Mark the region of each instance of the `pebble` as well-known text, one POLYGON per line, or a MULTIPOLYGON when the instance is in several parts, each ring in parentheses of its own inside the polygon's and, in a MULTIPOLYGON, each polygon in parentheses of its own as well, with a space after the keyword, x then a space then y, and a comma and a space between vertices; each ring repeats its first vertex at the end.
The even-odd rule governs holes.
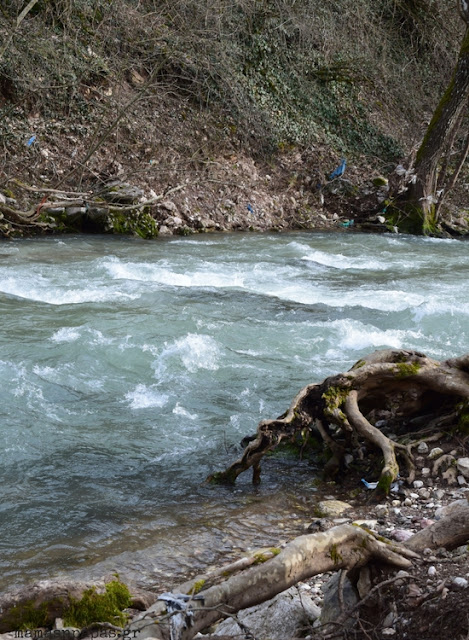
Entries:
POLYGON ((425 467, 421 469, 421 473, 422 477, 426 477, 430 475, 431 471, 430 468, 426 467, 425 467))
POLYGON ((418 453, 427 453, 429 448, 427 443, 426 442, 422 442, 418 445, 417 449, 418 453))
POLYGON ((430 498, 430 492, 428 489, 424 488, 418 490, 420 491, 418 492, 420 497, 427 500, 430 498))
POLYGON ((457 476, 457 480, 459 485, 461 486, 467 484, 466 478, 462 475, 458 475, 460 476, 457 476))
POLYGON ((429 577, 435 577, 437 573, 436 569, 433 565, 429 567, 428 572, 427 572, 429 577))
POLYGON ((404 542, 406 541, 414 535, 413 532, 406 530, 400 529, 396 529, 391 533, 391 537, 397 541, 398 542, 404 542))
POLYGON ((409 497, 413 499, 414 500, 418 499, 419 498, 419 494, 414 492, 413 492, 409 494, 409 497))
POLYGON ((419 480, 415 480, 414 482, 413 480, 413 487, 417 489, 422 488, 424 485, 423 481, 419 480))
POLYGON ((434 447, 436 448, 432 448, 430 452, 428 457, 431 459, 437 458, 438 457, 444 453, 442 449, 438 447, 434 447))
POLYGON ((460 577, 457 577, 453 578, 452 583, 455 587, 464 589, 468 587, 469 583, 467 579, 465 578, 460 577))
POLYGON ((401 501, 396 499, 397 500, 393 500, 391 504, 392 504, 393 507, 399 507, 401 505, 401 501))
POLYGON ((413 503, 412 499, 409 497, 407 497, 404 501, 404 505, 407 506, 411 506, 413 503))
POLYGON ((381 632, 383 636, 390 637, 395 635, 396 634, 396 630, 392 628, 388 627, 387 628, 383 628, 381 632))

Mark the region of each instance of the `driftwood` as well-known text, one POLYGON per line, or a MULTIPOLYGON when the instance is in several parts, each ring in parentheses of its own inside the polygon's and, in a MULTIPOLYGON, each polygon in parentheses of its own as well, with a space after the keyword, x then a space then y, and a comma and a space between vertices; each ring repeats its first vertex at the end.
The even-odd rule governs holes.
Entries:
MULTIPOLYGON (((217 584, 209 586, 214 576, 199 576, 179 587, 177 594, 163 594, 162 599, 129 625, 128 631, 131 635, 136 631, 138 639, 155 638, 162 640, 190 640, 203 629, 226 617, 234 616, 238 611, 262 603, 301 581, 323 572, 343 570, 350 572, 375 563, 385 563, 394 567, 408 569, 426 547, 435 549, 441 546, 452 548, 469 539, 469 503, 461 506, 445 518, 413 536, 405 545, 397 545, 357 526, 347 524, 335 527, 326 532, 300 536, 288 544, 278 555, 245 569, 217 584)), ((221 577, 218 570, 217 578, 221 577)))
POLYGON ((264 455, 286 440, 291 440, 316 431, 333 454, 324 470, 333 476, 342 466, 346 452, 358 448, 359 442, 368 442, 382 452, 384 463, 377 488, 386 494, 399 474, 398 456, 404 461, 408 482, 414 479, 412 447, 418 440, 404 444, 388 436, 373 423, 380 414, 385 412, 393 432, 405 436, 408 430, 405 422, 415 423, 419 416, 431 415, 426 424, 435 432, 452 421, 455 425, 466 410, 469 397, 469 354, 441 362, 435 361, 416 351, 398 350, 385 350, 375 352, 359 361, 347 372, 330 377, 320 383, 307 385, 296 396, 287 412, 275 420, 263 420, 258 426, 256 437, 248 444, 241 457, 225 470, 209 476, 208 481, 232 484, 241 473, 252 467, 254 484, 260 482, 260 462, 264 455))

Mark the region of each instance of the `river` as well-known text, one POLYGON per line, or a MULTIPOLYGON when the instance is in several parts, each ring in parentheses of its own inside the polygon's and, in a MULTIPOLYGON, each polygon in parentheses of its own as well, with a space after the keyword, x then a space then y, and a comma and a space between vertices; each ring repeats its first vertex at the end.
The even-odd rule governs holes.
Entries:
POLYGON ((288 233, 284 234, 205 235, 152 241, 102 236, 59 237, 9 241, 0 244, 0 290, 1 330, 0 369, 1 417, 0 590, 29 580, 58 575, 98 575, 114 570, 147 584, 196 570, 247 547, 273 543, 298 531, 307 522, 314 500, 316 469, 309 463, 277 458, 264 462, 263 484, 254 490, 246 476, 232 489, 201 485, 207 474, 235 459, 242 436, 253 433, 259 420, 280 415, 303 385, 346 369, 367 352, 386 347, 416 348, 438 359, 469 352, 469 255, 467 242, 390 235, 288 233))

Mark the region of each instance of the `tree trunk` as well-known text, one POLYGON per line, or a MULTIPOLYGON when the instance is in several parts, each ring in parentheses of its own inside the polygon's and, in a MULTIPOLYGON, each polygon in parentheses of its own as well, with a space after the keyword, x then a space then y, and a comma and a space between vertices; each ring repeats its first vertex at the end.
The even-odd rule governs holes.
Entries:
MULTIPOLYGON (((448 86, 435 111, 425 136, 416 157, 414 181, 404 195, 399 207, 408 216, 401 222, 400 229, 414 233, 422 233, 426 234, 434 232, 438 223, 436 205, 438 199, 437 190, 440 163, 444 153, 449 154, 461 120, 461 115, 467 107, 469 96, 469 26, 464 36, 455 70, 448 86)), ((460 12, 465 22, 469 25, 469 12, 466 0, 460 0, 460 12)))

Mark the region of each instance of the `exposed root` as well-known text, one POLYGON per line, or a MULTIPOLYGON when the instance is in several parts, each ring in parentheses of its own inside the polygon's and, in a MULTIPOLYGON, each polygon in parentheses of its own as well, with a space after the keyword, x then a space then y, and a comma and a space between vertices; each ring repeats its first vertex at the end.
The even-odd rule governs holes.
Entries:
MULTIPOLYGON (((306 430, 316 430, 333 455, 325 470, 338 472, 347 450, 357 450, 360 458, 359 442, 368 442, 382 452, 384 462, 379 481, 379 488, 386 494, 399 474, 398 455, 404 459, 409 481, 413 480, 415 473, 411 448, 420 441, 418 432, 411 433, 417 440, 406 444, 399 443, 386 435, 374 423, 374 415, 384 412, 392 417, 393 431, 396 427, 405 436, 409 422, 414 427, 419 418, 428 434, 428 428, 439 429, 458 420, 461 403, 469 400, 469 354, 442 362, 435 361, 416 351, 398 350, 384 350, 375 352, 358 362, 347 372, 326 379, 321 383, 307 385, 297 394, 287 412, 275 420, 264 420, 259 424, 256 437, 248 445, 240 458, 224 471, 210 475, 208 481, 233 484, 239 474, 253 466, 254 472, 253 481, 260 482, 260 463, 264 455, 275 448, 285 439, 293 440, 306 430), (329 426, 334 426, 335 432, 331 432, 329 426)), ((438 439, 442 434, 438 432, 424 438, 427 442, 438 439)))

